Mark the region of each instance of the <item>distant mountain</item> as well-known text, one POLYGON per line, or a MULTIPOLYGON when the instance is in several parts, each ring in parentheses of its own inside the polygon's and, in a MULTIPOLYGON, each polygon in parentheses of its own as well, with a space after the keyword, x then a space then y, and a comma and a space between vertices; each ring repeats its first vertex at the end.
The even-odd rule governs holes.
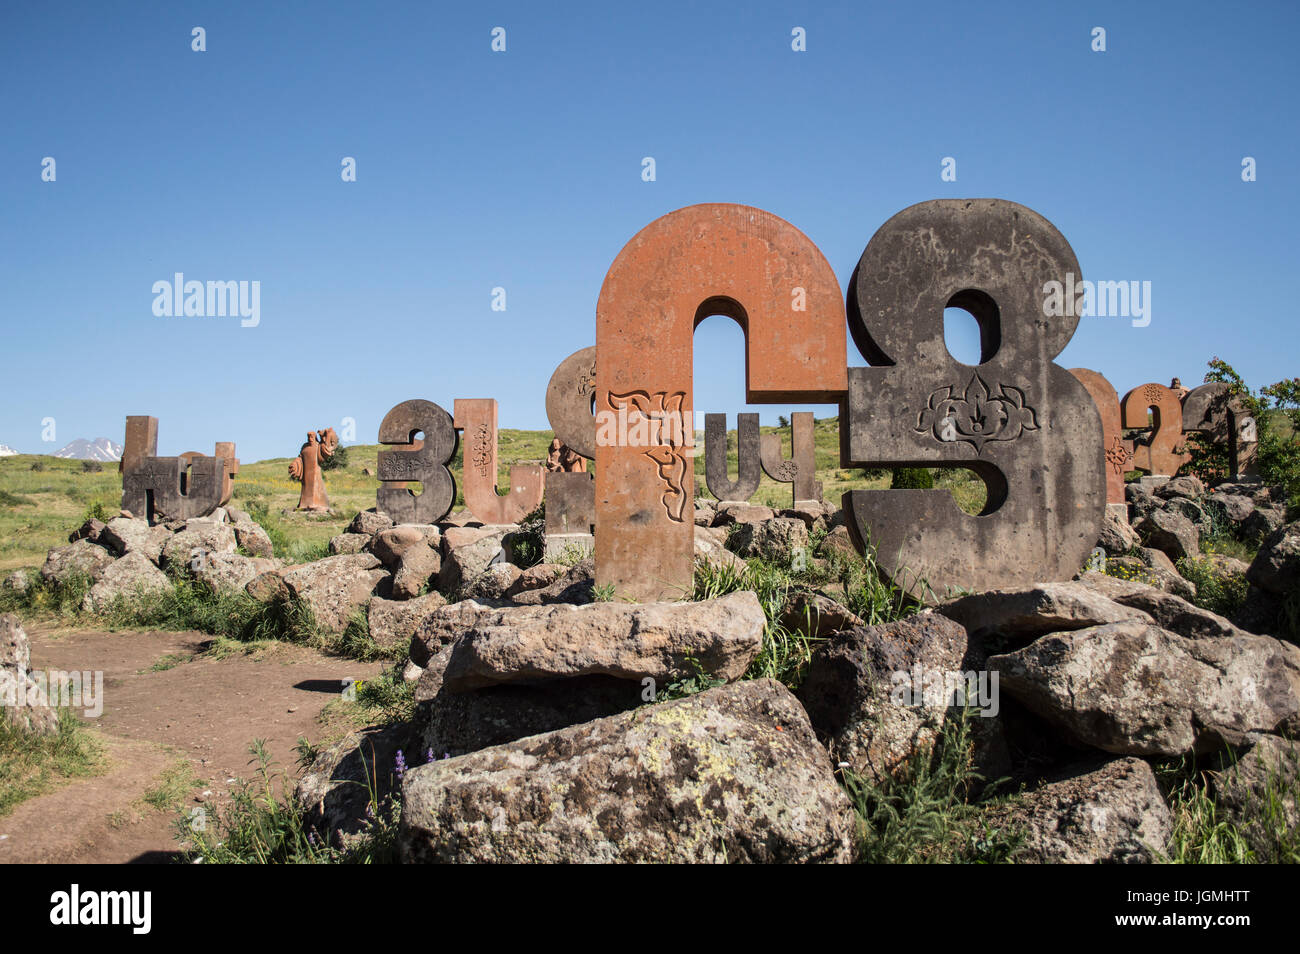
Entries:
POLYGON ((8 445, 0 443, 0 457, 15 456, 18 452, 9 447, 8 445))
POLYGON ((121 457, 123 446, 106 438, 100 437, 91 442, 84 439, 77 439, 71 442, 53 455, 58 458, 87 460, 94 460, 104 462, 117 462, 121 457))

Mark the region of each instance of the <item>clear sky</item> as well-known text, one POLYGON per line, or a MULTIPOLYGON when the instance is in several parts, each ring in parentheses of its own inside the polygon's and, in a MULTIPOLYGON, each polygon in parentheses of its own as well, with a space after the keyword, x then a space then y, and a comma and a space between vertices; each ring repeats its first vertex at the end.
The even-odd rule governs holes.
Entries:
MULTIPOLYGON (((844 286, 872 232, 903 207, 934 197, 1004 197, 1045 214, 1074 246, 1085 278, 1151 282, 1151 324, 1138 328, 1127 318, 1087 318, 1058 363, 1101 370, 1121 392, 1149 380, 1199 382, 1210 356, 1225 357, 1256 386, 1300 373, 1300 332, 1289 305, 1296 277, 1299 7, 1297 3, 671 3, 220 3, 4 3, 0 10, 0 330, 0 441, 24 452, 51 452, 76 437, 122 439, 126 414, 157 415, 163 455, 235 440, 244 461, 295 454, 305 432, 355 418, 357 442, 374 442, 382 414, 407 398, 497 397, 502 427, 545 428, 544 387, 561 358, 594 341, 594 309, 604 273, 625 241, 657 216, 696 202, 737 202, 765 208, 801 228, 824 252, 844 286), (156 318, 153 285, 179 272, 194 280, 260 281, 260 324, 242 328, 238 318, 156 318), (342 158, 355 157, 357 182, 341 181, 342 158), (956 182, 940 180, 942 158, 956 159, 956 182), (1244 156, 1256 159, 1257 181, 1241 181, 1244 156), (206 29, 206 52, 191 50, 193 27, 206 29), (806 30, 806 52, 791 50, 793 27, 806 30), (1091 50, 1095 26, 1106 29, 1106 52, 1091 50), (506 52, 491 51, 496 26, 506 28, 506 52), (506 289, 506 311, 491 310, 495 287, 506 289), (645 156, 655 157, 656 181, 642 181, 645 156), (55 419, 55 441, 42 442, 43 418, 55 419), (42 181, 44 157, 55 159, 55 182, 42 181)), ((742 333, 728 318, 710 318, 696 332, 696 410, 744 410, 742 333)), ((765 424, 793 408, 761 405, 765 424)))

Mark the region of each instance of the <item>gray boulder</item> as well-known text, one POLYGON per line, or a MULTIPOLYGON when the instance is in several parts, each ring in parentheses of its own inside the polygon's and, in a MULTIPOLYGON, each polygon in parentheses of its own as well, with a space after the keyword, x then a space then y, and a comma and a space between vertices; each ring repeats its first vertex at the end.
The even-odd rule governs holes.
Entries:
POLYGON ((745 558, 759 557, 769 559, 787 558, 796 547, 808 547, 809 537, 807 526, 800 520, 787 517, 775 517, 762 522, 751 522, 739 521, 728 541, 729 547, 745 558))
POLYGON ((1015 799, 1004 817, 1024 840, 1014 859, 1020 863, 1123 864, 1158 862, 1167 849, 1172 830, 1172 816, 1162 796, 1153 771, 1145 761, 1130 756, 1099 764, 1093 762, 1072 766, 1056 774, 1042 786, 1015 799))
POLYGON ((228 590, 245 590, 248 584, 260 574, 276 570, 283 566, 282 561, 258 557, 250 557, 237 553, 218 553, 209 553, 204 559, 191 561, 190 573, 193 578, 213 591, 228 590))
POLYGON ((376 597, 370 600, 367 611, 370 636, 379 647, 387 652, 407 651, 422 620, 436 609, 446 605, 446 600, 437 591, 409 600, 389 600, 376 597))
POLYGON ((97 572, 94 584, 83 598, 81 605, 82 611, 91 612, 105 609, 117 599, 129 600, 150 594, 164 592, 172 587, 170 579, 148 559, 143 552, 137 550, 103 567, 97 572))
POLYGON ((339 632, 345 629, 351 613, 375 595, 380 585, 388 576, 377 558, 368 553, 327 557, 315 562, 285 569, 280 573, 291 597, 304 603, 311 608, 318 625, 324 630, 339 632))
MULTIPOLYGON (((414 599, 436 582, 442 563, 440 554, 421 539, 404 548, 393 564, 396 568, 393 578, 392 595, 394 599, 414 599)), ((385 531, 374 539, 378 540, 391 531, 385 531)))
POLYGON ((40 572, 41 577, 47 582, 60 585, 68 583, 75 575, 93 579, 102 569, 113 562, 114 557, 103 547, 84 539, 71 544, 54 548, 50 550, 40 572))
POLYGON ((744 682, 421 766, 405 775, 398 849, 406 862, 846 862, 851 860, 852 810, 799 703, 782 685, 770 680, 744 682))
POLYGON ((651 677, 660 686, 694 675, 697 670, 728 681, 741 677, 761 648, 766 619, 756 595, 745 591, 702 602, 633 604, 597 603, 581 606, 507 607, 478 613, 456 639, 442 679, 453 692, 512 682, 535 682, 603 674, 636 681, 651 677))
POLYGON ((359 553, 363 551, 372 539, 370 535, 357 533, 345 533, 334 536, 330 539, 328 547, 331 555, 342 555, 359 553))
MULTIPOLYGON (((983 668, 978 648, 972 649, 965 628, 948 618, 931 610, 887 624, 855 627, 834 634, 815 651, 798 696, 835 761, 846 763, 859 776, 876 777, 892 774, 918 750, 935 744, 948 718, 960 714, 956 703, 978 704, 978 674, 975 698, 969 698, 964 690, 959 698, 930 681, 930 674, 962 674, 983 668), (920 686, 914 685, 917 672, 923 678, 920 686)), ((976 731, 977 761, 985 768, 1004 768, 1008 757, 993 718, 975 717, 971 726, 976 731)))
POLYGON ((394 525, 393 521, 385 514, 372 510, 359 512, 349 525, 346 532, 350 534, 361 534, 372 536, 394 525))
POLYGON ((1122 556, 1129 553, 1141 543, 1137 533, 1129 523, 1126 517, 1120 515, 1114 509, 1107 507, 1105 514, 1099 539, 1099 545, 1109 556, 1122 556))
POLYGON ((1135 529, 1146 545, 1164 552, 1173 561, 1186 557, 1196 557, 1199 553, 1199 536, 1196 526, 1185 516, 1165 510, 1154 510, 1136 523, 1135 529))
POLYGON ((190 567, 207 556, 219 553, 234 553, 238 547, 234 530, 227 524, 210 521, 188 521, 186 528, 174 534, 162 547, 162 565, 170 567, 190 567))
POLYGON ((1248 581, 1263 590, 1277 596, 1283 596, 1300 589, 1300 520, 1273 531, 1266 539, 1250 565, 1247 574, 1248 581))
POLYGON ((1001 687, 1041 717, 1062 728, 1083 743, 1116 754, 1171 756, 1213 751, 1250 733, 1300 724, 1300 648, 1263 636, 1188 639, 1137 619, 1044 636, 1023 650, 989 657, 987 665, 1001 674, 1001 687))
POLYGON ((973 634, 984 635, 996 633, 1023 642, 1032 640, 1046 634, 1132 619, 1151 622, 1152 618, 1144 610, 1123 606, 1081 582, 1050 582, 984 592, 952 599, 936 607, 939 612, 960 624, 973 634))
POLYGON ((58 713, 49 706, 48 696, 30 676, 30 643, 18 617, 12 614, 0 614, 0 703, 0 718, 20 730, 44 735, 58 732, 58 713))

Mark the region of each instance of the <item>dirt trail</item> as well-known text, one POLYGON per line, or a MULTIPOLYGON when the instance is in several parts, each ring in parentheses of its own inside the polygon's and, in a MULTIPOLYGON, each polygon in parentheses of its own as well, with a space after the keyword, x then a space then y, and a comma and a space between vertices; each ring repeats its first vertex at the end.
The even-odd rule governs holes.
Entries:
POLYGON ((187 657, 200 652, 212 637, 199 633, 63 631, 31 625, 32 669, 104 671, 103 714, 86 721, 104 743, 111 763, 105 774, 64 784, 56 790, 24 802, 0 820, 0 863, 33 862, 117 863, 171 860, 177 847, 173 826, 177 812, 159 812, 141 800, 145 792, 157 786, 163 772, 185 758, 201 783, 184 802, 185 813, 199 803, 193 798, 208 790, 207 804, 219 803, 231 787, 228 779, 253 776, 248 747, 255 737, 265 739, 276 769, 296 772, 295 744, 302 735, 315 742, 328 733, 316 720, 324 706, 338 698, 343 678, 365 679, 378 674, 384 666, 329 657, 303 647, 279 644, 259 654, 184 660, 158 672, 152 668, 165 657, 187 657))

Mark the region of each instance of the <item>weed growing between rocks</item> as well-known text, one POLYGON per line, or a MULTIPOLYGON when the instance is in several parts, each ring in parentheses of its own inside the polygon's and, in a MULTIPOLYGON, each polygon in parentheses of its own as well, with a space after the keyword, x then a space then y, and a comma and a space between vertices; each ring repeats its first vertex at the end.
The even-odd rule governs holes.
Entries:
POLYGON ((1215 791, 1215 780, 1192 759, 1170 761, 1156 767, 1156 774, 1171 810, 1173 825, 1168 852, 1160 860, 1175 864, 1300 863, 1300 783, 1293 772, 1283 772, 1280 765, 1269 764, 1259 787, 1255 788, 1237 805, 1227 804, 1222 794, 1215 791))
POLYGON ((6 719, 0 717, 0 817, 5 816, 22 801, 50 790, 71 779, 88 777, 99 774, 105 762, 103 746, 68 708, 60 708, 58 712, 58 731, 48 735, 33 733, 12 724, 6 719))
POLYGON ((989 819, 986 809, 997 784, 984 785, 984 779, 973 767, 973 744, 969 711, 962 708, 960 718, 948 720, 933 747, 920 747, 897 773, 869 779, 841 767, 840 776, 857 816, 857 862, 864 863, 1001 863, 1010 861, 1023 838, 1015 831, 989 819), (972 792, 982 787, 981 801, 967 802, 972 792))
POLYGON ((328 843, 307 824, 304 813, 291 797, 292 782, 280 773, 272 773, 270 757, 262 740, 258 739, 249 747, 257 768, 254 779, 235 786, 229 806, 218 808, 202 830, 195 830, 188 818, 177 820, 177 837, 188 843, 187 860, 193 863, 226 864, 278 864, 391 863, 396 861, 396 836, 400 813, 400 799, 376 797, 378 786, 374 779, 367 780, 370 798, 365 825, 361 833, 348 839, 338 836, 334 843, 328 843))
POLYGON ((1196 593, 1192 601, 1196 605, 1225 617, 1233 617, 1245 602, 1250 587, 1244 575, 1226 574, 1216 568, 1214 564, 1208 557, 1193 558, 1181 558, 1176 565, 1179 574, 1196 586, 1196 593))

